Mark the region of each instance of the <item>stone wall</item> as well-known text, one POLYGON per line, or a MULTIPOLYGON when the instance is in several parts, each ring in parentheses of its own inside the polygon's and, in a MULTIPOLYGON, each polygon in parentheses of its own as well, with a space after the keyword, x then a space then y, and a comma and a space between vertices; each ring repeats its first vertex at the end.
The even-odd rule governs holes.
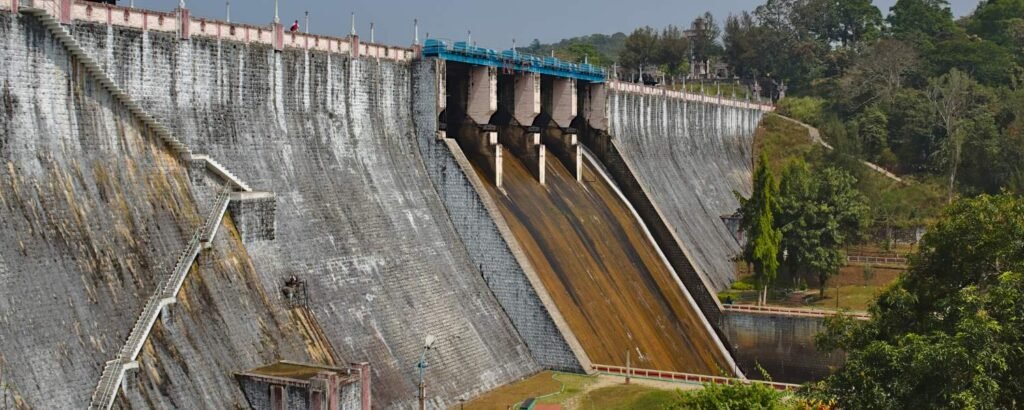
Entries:
POLYGON ((429 354, 430 401, 439 407, 535 372, 539 368, 461 242, 429 180, 416 145, 411 106, 411 72, 408 63, 366 58, 353 60, 346 55, 290 48, 278 53, 266 45, 237 43, 197 37, 182 42, 172 34, 79 23, 73 29, 85 49, 104 62, 111 75, 157 119, 163 121, 198 153, 210 155, 257 190, 276 193, 276 240, 250 243, 248 250, 262 287, 272 303, 280 303, 280 286, 293 274, 309 282, 310 309, 342 362, 369 361, 373 366, 374 401, 382 407, 414 404, 416 365, 425 335, 434 335, 439 343, 429 354))
POLYGON ((741 368, 747 369, 747 376, 753 378, 763 378, 757 369, 760 365, 774 381, 794 383, 802 383, 819 380, 829 375, 831 371, 845 362, 845 354, 841 352, 829 353, 820 352, 814 345, 814 336, 824 329, 824 319, 820 317, 727 311, 723 315, 723 328, 736 353, 735 357, 741 368))
POLYGON ((414 92, 414 117, 417 141, 430 179, 450 215, 454 226, 484 278, 539 364, 545 368, 564 371, 580 372, 584 370, 552 319, 499 230, 497 224, 502 222, 492 218, 480 195, 469 179, 477 177, 466 162, 467 168, 460 167, 455 156, 463 153, 450 150, 449 145, 437 137, 437 72, 434 60, 425 60, 414 64, 413 76, 414 92))

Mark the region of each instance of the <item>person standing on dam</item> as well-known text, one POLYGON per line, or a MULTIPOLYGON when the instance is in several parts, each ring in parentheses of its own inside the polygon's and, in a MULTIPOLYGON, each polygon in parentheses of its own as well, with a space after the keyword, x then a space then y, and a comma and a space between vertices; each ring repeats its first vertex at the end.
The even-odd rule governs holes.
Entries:
POLYGON ((295 20, 293 24, 290 28, 289 30, 291 33, 295 33, 299 31, 300 28, 298 20, 295 20))

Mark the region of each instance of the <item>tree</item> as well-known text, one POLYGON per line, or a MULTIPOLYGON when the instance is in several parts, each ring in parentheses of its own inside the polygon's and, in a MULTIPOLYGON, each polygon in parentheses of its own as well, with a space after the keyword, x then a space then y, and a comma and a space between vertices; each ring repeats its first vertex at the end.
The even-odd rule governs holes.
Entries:
POLYGON ((658 49, 658 34, 652 27, 646 26, 635 30, 626 38, 624 49, 620 57, 620 61, 624 67, 632 69, 637 69, 643 65, 646 65, 656 61, 658 49))
POLYGON ((820 348, 827 349, 839 348, 847 351, 848 359, 844 366, 814 389, 818 395, 843 403, 844 407, 870 409, 907 408, 1014 408, 1024 401, 1024 380, 1019 377, 1024 369, 1024 295, 1024 250, 1020 238, 1024 237, 1024 198, 1012 195, 982 196, 976 198, 957 200, 945 210, 942 217, 923 238, 919 254, 912 256, 909 270, 892 286, 883 292, 872 307, 870 321, 838 318, 827 320, 827 331, 817 339, 820 348))
POLYGON ((883 153, 889 150, 888 143, 888 120, 885 114, 877 105, 869 107, 856 117, 854 123, 857 129, 857 133, 862 151, 870 160, 878 162, 883 153))
POLYGON ((754 18, 746 11, 736 16, 731 15, 727 17, 723 37, 723 42, 725 46, 724 59, 731 66, 734 73, 742 78, 754 78, 759 74, 758 63, 759 51, 756 47, 757 35, 755 31, 759 28, 755 27, 754 18))
POLYGON ((949 160, 950 173, 948 185, 948 197, 951 202, 955 192, 956 178, 961 159, 962 150, 966 135, 961 132, 961 121, 975 100, 975 89, 977 85, 969 76, 958 70, 954 69, 948 73, 929 82, 929 99, 938 115, 947 134, 946 147, 949 160))
POLYGON ((689 48, 689 43, 682 30, 675 25, 670 25, 662 31, 658 42, 656 60, 665 70, 668 75, 677 75, 684 74, 687 63, 687 52, 689 48))
POLYGON ((898 0, 891 9, 887 19, 892 33, 896 38, 912 41, 928 48, 933 39, 940 39, 951 34, 956 31, 952 13, 947 0, 898 0))
POLYGON ((780 254, 788 270, 798 275, 815 275, 819 283, 822 296, 828 280, 846 263, 842 247, 860 236, 865 226, 868 212, 865 198, 855 189, 856 179, 844 171, 830 167, 812 174, 808 165, 802 160, 794 160, 786 165, 781 178, 779 192, 779 216, 775 222, 782 235, 780 254))
POLYGON ((957 35, 950 39, 935 43, 935 50, 930 54, 929 59, 934 73, 940 74, 956 69, 969 74, 980 83, 992 86, 999 86, 1009 83, 1012 76, 1019 68, 1009 50, 989 41, 969 38, 963 35, 957 35))
POLYGON ((992 0, 981 2, 971 17, 968 27, 968 31, 1006 47, 1020 46, 1022 44, 1017 34, 1017 30, 1024 21, 1024 0, 992 0))
POLYGON ((883 39, 866 50, 861 57, 857 59, 845 76, 841 80, 841 85, 845 93, 849 98, 862 101, 862 105, 870 104, 880 100, 889 105, 893 104, 895 96, 904 86, 906 77, 915 71, 919 65, 919 58, 916 51, 907 43, 893 39, 883 39))
POLYGON ((765 304, 767 295, 767 290, 771 282, 776 278, 779 265, 778 258, 780 242, 782 238, 781 232, 775 227, 774 216, 778 209, 777 196, 778 188, 768 167, 767 155, 762 153, 757 167, 754 174, 754 189, 751 197, 747 199, 740 197, 741 229, 747 233, 748 240, 744 250, 744 259, 753 266, 754 275, 761 286, 761 294, 759 298, 759 304, 765 304))
POLYGON ((842 47, 853 47, 864 41, 876 38, 880 32, 883 20, 881 12, 870 0, 805 0, 795 6, 794 13, 797 17, 797 25, 806 29, 817 37, 820 41, 830 44, 836 44, 842 47))
POLYGON ((579 42, 575 42, 563 49, 556 51, 556 55, 561 58, 579 63, 587 61, 591 64, 598 66, 606 67, 611 65, 610 59, 591 44, 579 42))

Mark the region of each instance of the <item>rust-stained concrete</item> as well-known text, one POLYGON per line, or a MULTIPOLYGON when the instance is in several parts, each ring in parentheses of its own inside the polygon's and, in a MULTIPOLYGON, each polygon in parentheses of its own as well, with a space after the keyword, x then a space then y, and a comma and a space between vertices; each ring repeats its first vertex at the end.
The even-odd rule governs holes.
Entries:
POLYGON ((505 177, 503 191, 496 190, 492 183, 488 184, 489 194, 496 198, 502 213, 557 306, 593 363, 625 365, 627 351, 632 352, 632 364, 638 367, 709 374, 720 374, 731 367, 656 249, 651 243, 629 209, 589 165, 584 167, 582 182, 578 184, 559 161, 549 161, 547 187, 539 185, 528 169, 513 155, 505 158, 505 177))

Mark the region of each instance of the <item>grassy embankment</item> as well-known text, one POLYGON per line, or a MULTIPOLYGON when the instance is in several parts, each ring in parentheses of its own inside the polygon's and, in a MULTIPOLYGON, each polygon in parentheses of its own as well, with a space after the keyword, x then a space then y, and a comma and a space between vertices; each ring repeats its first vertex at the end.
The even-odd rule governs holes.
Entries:
POLYGON ((676 388, 691 388, 686 385, 651 385, 642 380, 630 385, 624 385, 619 378, 603 376, 589 376, 545 371, 524 380, 495 389, 471 401, 465 403, 465 409, 482 410, 506 410, 530 398, 536 398, 540 404, 558 405, 561 409, 622 409, 661 408, 670 403, 677 397, 676 388))

